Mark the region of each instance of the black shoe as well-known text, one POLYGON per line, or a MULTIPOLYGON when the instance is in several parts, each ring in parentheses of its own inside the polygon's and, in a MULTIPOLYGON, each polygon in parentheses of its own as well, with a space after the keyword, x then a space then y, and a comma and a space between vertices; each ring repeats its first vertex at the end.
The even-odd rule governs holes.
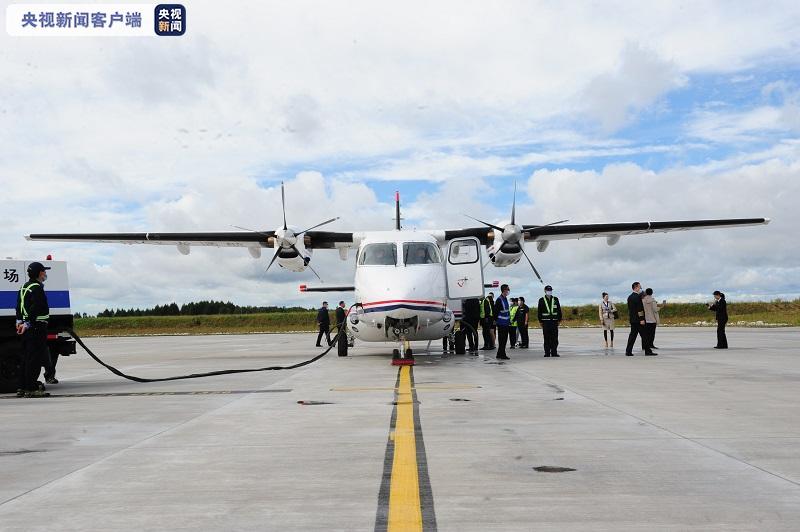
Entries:
POLYGON ((658 356, 658 354, 651 351, 652 352, 649 352, 645 353, 645 356, 658 356))
POLYGON ((316 344, 315 347, 320 347, 321 349, 322 345, 320 344, 316 344))
POLYGON ((625 353, 625 356, 634 356, 633 353, 625 353))
POLYGON ((25 396, 25 390, 19 389, 17 389, 16 393, 16 397, 21 398, 25 396))
POLYGON ((550 356, 555 357, 559 357, 561 356, 557 354, 553 354, 550 356))
POLYGON ((497 357, 496 355, 496 359, 503 360, 509 360, 511 359, 507 356, 503 355, 502 356, 498 355, 497 357))
POLYGON ((549 357, 552 355, 548 354, 545 354, 544 357, 549 357))
POLYGON ((50 378, 46 378, 45 381, 48 384, 57 384, 60 382, 54 377, 50 378))

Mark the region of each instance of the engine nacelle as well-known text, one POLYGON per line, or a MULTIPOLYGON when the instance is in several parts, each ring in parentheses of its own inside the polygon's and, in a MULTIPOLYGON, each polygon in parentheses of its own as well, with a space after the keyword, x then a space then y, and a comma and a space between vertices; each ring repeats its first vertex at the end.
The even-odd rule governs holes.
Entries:
POLYGON ((281 248, 276 261, 280 267, 281 267, 294 272, 301 272, 305 271, 310 261, 312 253, 312 250, 306 250, 302 240, 298 240, 295 244, 295 247, 300 253, 291 248, 281 248))
POLYGON ((492 264, 497 267, 506 267, 518 263, 522 256, 522 247, 524 244, 524 240, 520 240, 519 243, 513 244, 506 243, 503 247, 504 240, 501 232, 495 231, 494 242, 487 250, 492 264), (502 252, 500 250, 502 245, 502 252))

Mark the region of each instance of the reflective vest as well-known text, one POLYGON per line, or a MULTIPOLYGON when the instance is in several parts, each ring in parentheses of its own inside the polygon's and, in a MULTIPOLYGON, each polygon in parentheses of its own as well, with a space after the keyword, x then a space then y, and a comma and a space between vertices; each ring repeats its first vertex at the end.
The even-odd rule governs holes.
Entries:
POLYGON ((480 318, 483 319, 487 317, 485 310, 487 307, 489 311, 488 317, 493 317, 494 311, 493 306, 488 298, 485 297, 481 299, 480 312, 480 318))
POLYGON ((510 309, 508 299, 502 296, 498 298, 498 299, 503 309, 498 312, 497 318, 497 322, 498 326, 510 326, 510 309))
POLYGON ((510 309, 510 320, 511 326, 517 326, 516 316, 518 308, 520 307, 517 306, 512 306, 510 309))
POLYGON ((550 303, 548 306, 548 296, 543 297, 545 307, 545 311, 543 314, 543 318, 548 319, 556 319, 557 315, 555 301, 555 296, 550 297, 550 303))
POLYGON ((26 306, 26 300, 29 293, 32 297, 32 290, 36 287, 40 287, 43 291, 43 287, 37 282, 28 282, 20 290, 20 308, 22 315, 23 321, 45 321, 49 320, 49 314, 37 316, 30 316, 29 311, 26 306))

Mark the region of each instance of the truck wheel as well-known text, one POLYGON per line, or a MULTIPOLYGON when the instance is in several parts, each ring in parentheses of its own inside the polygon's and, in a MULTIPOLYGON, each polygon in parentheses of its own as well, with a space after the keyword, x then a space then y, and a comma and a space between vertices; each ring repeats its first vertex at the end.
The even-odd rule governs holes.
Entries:
POLYGON ((16 339, 11 339, 7 340, 0 340, 0 393, 12 393, 16 391, 18 386, 18 377, 21 370, 21 342, 16 339))

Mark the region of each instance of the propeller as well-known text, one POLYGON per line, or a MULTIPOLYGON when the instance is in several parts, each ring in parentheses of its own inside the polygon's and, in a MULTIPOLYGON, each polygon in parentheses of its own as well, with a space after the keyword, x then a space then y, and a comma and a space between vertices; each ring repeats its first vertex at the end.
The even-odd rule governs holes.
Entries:
MULTIPOLYGON (((524 239, 530 235, 520 226, 516 224, 515 213, 516 215, 516 194, 517 186, 515 180, 512 201, 512 210, 510 223, 502 227, 492 224, 465 214, 465 216, 501 233, 502 242, 497 251, 506 251, 509 247, 518 248, 525 257, 539 281, 544 284, 542 278, 524 249, 524 239)), ((545 227, 560 224, 569 221, 565 219, 543 225, 538 225, 528 228, 545 227)), ((517 252, 513 248, 511 252, 517 252)))
POLYGON ((304 260, 306 267, 308 267, 320 281, 323 281, 314 268, 309 265, 310 257, 305 257, 296 246, 297 238, 301 236, 307 232, 340 219, 340 217, 335 217, 312 226, 299 232, 295 232, 288 228, 286 216, 285 195, 285 187, 284 182, 281 182, 281 193, 283 224, 283 228, 275 231, 274 234, 233 225, 235 228, 249 231, 275 239, 275 243, 276 251, 265 270, 268 271, 277 259, 282 251, 291 249, 304 260))

